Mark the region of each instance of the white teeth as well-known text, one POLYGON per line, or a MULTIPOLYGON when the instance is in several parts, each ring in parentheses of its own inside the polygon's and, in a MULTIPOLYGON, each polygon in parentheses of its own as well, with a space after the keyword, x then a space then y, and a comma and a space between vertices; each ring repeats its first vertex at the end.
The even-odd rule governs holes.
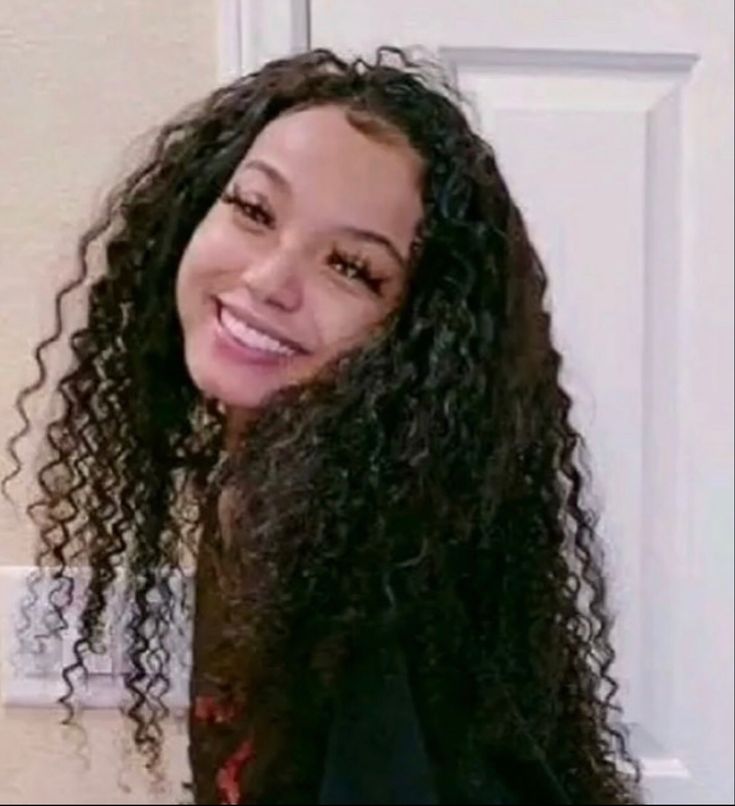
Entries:
POLYGON ((237 318, 223 306, 221 309, 220 320, 223 326, 234 339, 246 346, 257 349, 274 352, 286 356, 291 356, 297 354, 293 349, 267 335, 251 327, 237 318))

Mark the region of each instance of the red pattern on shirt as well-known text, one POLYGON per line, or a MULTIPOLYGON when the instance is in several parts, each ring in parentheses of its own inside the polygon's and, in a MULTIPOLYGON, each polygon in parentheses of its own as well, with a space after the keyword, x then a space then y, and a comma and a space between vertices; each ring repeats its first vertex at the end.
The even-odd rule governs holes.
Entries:
MULTIPOLYGON (((240 788, 239 782, 242 770, 252 759, 254 755, 252 739, 246 739, 226 761, 218 771, 216 781, 217 787, 220 797, 220 803, 224 806, 235 806, 245 803, 240 788)), ((210 723, 225 724, 232 721, 236 715, 236 707, 229 705, 225 705, 208 696, 200 696, 195 699, 194 708, 194 719, 210 723)))

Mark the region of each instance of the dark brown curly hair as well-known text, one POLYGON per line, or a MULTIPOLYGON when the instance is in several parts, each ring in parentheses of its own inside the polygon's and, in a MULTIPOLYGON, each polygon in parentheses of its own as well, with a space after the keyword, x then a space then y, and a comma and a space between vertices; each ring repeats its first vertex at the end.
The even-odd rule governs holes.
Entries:
POLYGON ((256 756, 242 773, 242 791, 250 803, 316 803, 334 700, 351 658, 380 650, 389 628, 402 647, 441 802, 478 803, 487 766, 500 769, 525 802, 637 803, 640 773, 619 718, 602 556, 594 517, 582 498, 586 483, 583 440, 570 423, 571 400, 560 384, 561 357, 554 347, 545 303, 546 275, 488 144, 468 125, 459 96, 436 67, 393 48, 380 48, 373 63, 343 60, 323 48, 274 62, 213 92, 162 128, 147 162, 109 195, 100 219, 80 240, 78 277, 56 297, 56 329, 35 351, 40 377, 15 400, 25 426, 7 443, 16 466, 3 485, 21 470, 15 446, 30 428, 24 401, 47 381, 43 352, 63 335, 61 301, 89 278, 91 245, 104 242, 105 270, 90 286, 87 322, 68 336, 74 361, 57 386, 64 410, 46 427, 46 462, 38 474, 39 496, 28 508, 40 531, 39 566, 52 568, 51 632, 64 629, 78 563, 92 567, 64 704, 72 710, 75 682, 96 646, 115 578, 124 569, 130 598, 126 682, 136 742, 152 768, 159 762, 170 672, 169 634, 179 627, 177 581, 190 553, 197 558, 197 588, 192 695, 226 703, 231 720, 214 724, 191 720, 191 758, 196 802, 217 801, 216 774, 241 739, 252 736, 256 756), (213 401, 204 399, 187 374, 174 295, 176 272, 190 237, 260 130, 285 111, 321 104, 340 104, 352 124, 373 137, 390 128, 405 135, 424 163, 424 214, 405 299, 378 338, 342 357, 310 383, 278 391, 256 414, 233 453, 223 452, 224 419, 213 401), (217 506, 223 489, 231 495, 225 540, 217 506))

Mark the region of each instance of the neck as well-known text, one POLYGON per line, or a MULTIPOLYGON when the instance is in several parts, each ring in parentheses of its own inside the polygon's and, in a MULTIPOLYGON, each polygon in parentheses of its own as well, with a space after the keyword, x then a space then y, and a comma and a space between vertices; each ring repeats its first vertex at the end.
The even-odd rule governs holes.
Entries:
POLYGON ((242 442, 244 434, 250 421, 253 419, 253 414, 250 410, 232 407, 226 407, 225 412, 226 416, 226 420, 224 440, 225 450, 230 454, 234 454, 242 442))

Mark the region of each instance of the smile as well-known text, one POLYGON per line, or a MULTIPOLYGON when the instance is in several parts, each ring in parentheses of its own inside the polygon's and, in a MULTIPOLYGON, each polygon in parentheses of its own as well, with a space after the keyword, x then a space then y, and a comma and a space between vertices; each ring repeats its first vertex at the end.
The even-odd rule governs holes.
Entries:
POLYGON ((275 355, 289 357, 297 355, 297 351, 275 338, 251 326, 240 319, 223 303, 218 302, 218 319, 222 327, 232 339, 242 346, 254 350, 275 355))

